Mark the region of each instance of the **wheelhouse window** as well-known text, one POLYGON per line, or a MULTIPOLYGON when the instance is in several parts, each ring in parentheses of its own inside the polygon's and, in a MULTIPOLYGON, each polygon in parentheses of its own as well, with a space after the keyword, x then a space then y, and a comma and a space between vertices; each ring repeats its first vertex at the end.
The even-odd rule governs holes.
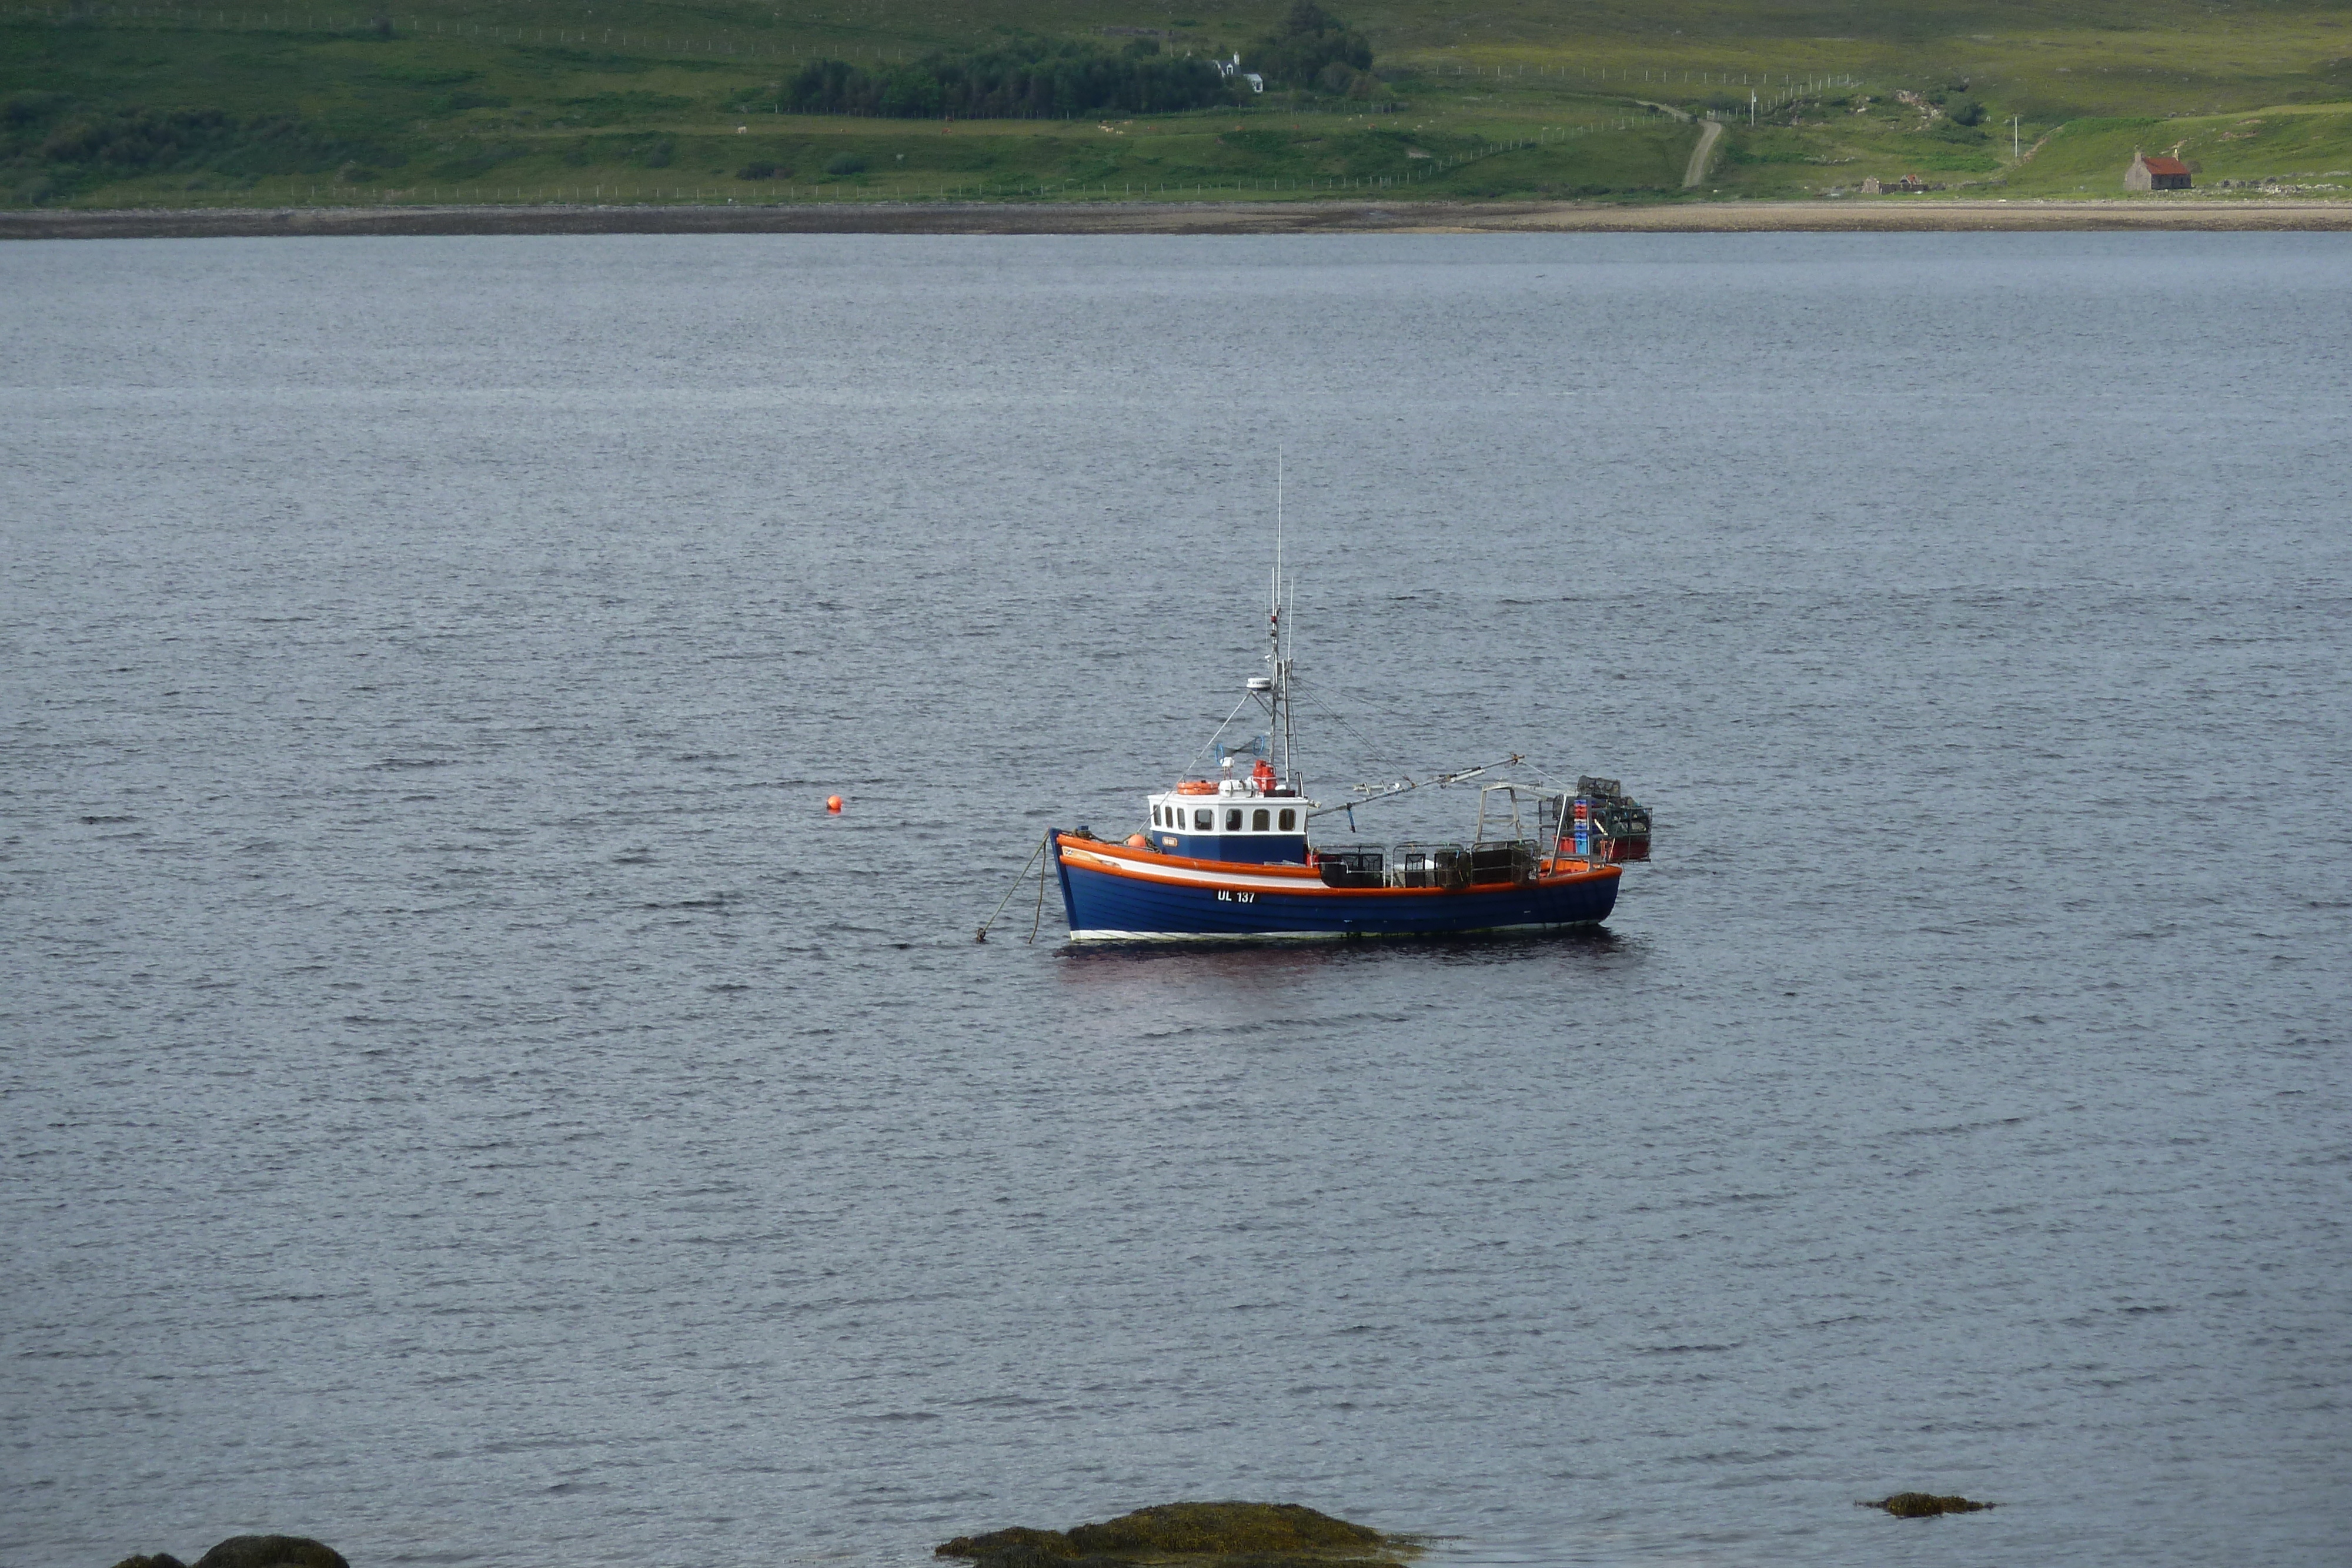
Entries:
POLYGON ((1204 831, 1213 829, 1214 820, 1213 811, 1209 809, 1196 809, 1193 814, 1195 830, 1204 831))
POLYGON ((1151 809, 1151 822, 1156 827, 1163 825, 1163 809, 1156 803, 1151 809))
POLYGON ((1252 821, 1252 831, 1259 832, 1268 831, 1270 824, 1270 812, 1265 809, 1259 809, 1254 811, 1252 821))
POLYGON ((1243 821, 1243 812, 1241 808, 1227 808, 1224 826, 1227 831, 1237 831, 1241 830, 1243 821))
POLYGON ((1296 821, 1296 810, 1292 809, 1283 809, 1279 814, 1279 830, 1286 832, 1295 831, 1296 821))

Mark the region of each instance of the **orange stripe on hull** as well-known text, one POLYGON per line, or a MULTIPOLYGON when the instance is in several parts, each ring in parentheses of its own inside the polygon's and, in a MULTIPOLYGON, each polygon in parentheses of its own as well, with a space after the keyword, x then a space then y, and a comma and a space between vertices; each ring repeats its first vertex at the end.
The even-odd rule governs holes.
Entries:
MULTIPOLYGON (((1460 889, 1427 887, 1334 888, 1323 884, 1318 870, 1270 863, 1215 862, 1178 857, 1062 834, 1056 840, 1066 855, 1097 872, 1148 882, 1190 887, 1226 885, 1236 888, 1264 890, 1279 889, 1339 899, 1384 900, 1443 897, 1463 893, 1495 890, 1499 884, 1486 883, 1460 889)), ((1622 867, 1575 861, 1546 862, 1556 869, 1532 878, 1525 886, 1544 888, 1622 877, 1622 867)))
POLYGON ((1075 850, 1116 861, 1133 861, 1192 870, 1219 871, 1240 868, 1254 875, 1273 875, 1320 883, 1320 873, 1312 868, 1278 862, 1240 862, 1203 860, 1170 855, 1156 851, 1060 834, 1056 840, 1065 850, 1075 850))

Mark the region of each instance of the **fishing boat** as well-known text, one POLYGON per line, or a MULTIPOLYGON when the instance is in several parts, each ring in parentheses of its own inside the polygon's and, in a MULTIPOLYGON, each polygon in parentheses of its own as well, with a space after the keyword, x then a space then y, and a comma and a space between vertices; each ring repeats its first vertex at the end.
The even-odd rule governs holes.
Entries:
POLYGON ((1651 818, 1612 780, 1584 775, 1573 789, 1553 784, 1521 756, 1447 772, 1354 786, 1328 803, 1309 796, 1298 774, 1291 650, 1278 547, 1269 605, 1266 673, 1248 677, 1241 702, 1200 755, 1214 766, 1146 797, 1147 822, 1123 838, 1103 839, 1086 828, 1047 833, 1045 844, 1074 943, 1433 936, 1590 925, 1612 913, 1624 862, 1649 858, 1651 818), (1423 789, 1475 788, 1478 806, 1471 837, 1459 842, 1318 845, 1316 825, 1343 815, 1352 833, 1359 810, 1423 789), (1223 737, 1253 708, 1265 729, 1236 744, 1223 737))

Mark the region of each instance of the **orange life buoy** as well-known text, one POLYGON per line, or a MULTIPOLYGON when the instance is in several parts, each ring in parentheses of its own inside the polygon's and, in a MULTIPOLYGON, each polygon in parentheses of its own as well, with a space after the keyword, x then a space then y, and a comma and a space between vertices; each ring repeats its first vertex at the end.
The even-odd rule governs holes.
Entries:
POLYGON ((1181 782, 1176 786, 1175 793, 1185 795, 1208 795, 1216 793, 1218 786, 1214 781, 1203 779, 1193 779, 1181 782))

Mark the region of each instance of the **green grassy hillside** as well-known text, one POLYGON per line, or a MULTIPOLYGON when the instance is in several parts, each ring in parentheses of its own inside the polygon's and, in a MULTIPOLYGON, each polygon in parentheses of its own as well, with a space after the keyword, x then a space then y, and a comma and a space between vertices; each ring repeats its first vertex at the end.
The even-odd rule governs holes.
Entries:
POLYGON ((1645 200, 1809 194, 1912 173, 1948 190, 2027 194, 2116 193, 2133 146, 2183 151, 2208 186, 2228 178, 2325 187, 2352 163, 2352 13, 2341 5, 1861 4, 1503 0, 1473 15, 1421 0, 1335 0, 1330 6, 1373 46, 1374 70, 1344 91, 1238 93, 1236 102, 1183 113, 944 122, 783 113, 795 74, 812 59, 838 58, 866 68, 1034 37, 1198 56, 1244 54, 1280 19, 1284 0, 1139 9, 1094 0, 886 0, 781 9, 728 3, 427 4, 379 13, 95 6, 39 12, 0 5, 0 199, 19 205, 599 198, 647 200, 1298 195, 1380 189, 1399 196, 1578 195, 1645 200), (1733 120, 1697 188, 1683 191, 1685 166, 1706 113, 1733 120))
POLYGON ((2008 177, 2015 193, 2055 196, 2113 193, 2135 150, 2178 155, 2189 163, 2199 187, 2219 193, 2224 181, 2235 185, 2272 182, 2314 194, 2352 196, 2352 115, 2302 105, 2207 117, 2145 118, 2084 118, 2061 126, 2030 159, 2008 177))

